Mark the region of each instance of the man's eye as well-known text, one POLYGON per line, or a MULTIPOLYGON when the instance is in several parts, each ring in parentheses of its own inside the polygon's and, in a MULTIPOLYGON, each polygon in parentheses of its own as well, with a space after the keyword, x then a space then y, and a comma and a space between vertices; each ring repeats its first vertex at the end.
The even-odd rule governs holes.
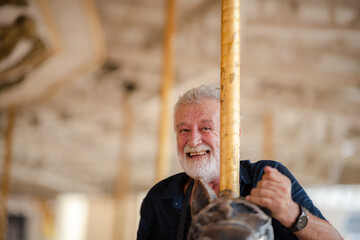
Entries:
POLYGON ((184 133, 190 131, 187 129, 181 129, 177 132, 182 133, 184 133))
POLYGON ((205 131, 211 131, 211 128, 209 127, 204 127, 200 130, 205 131))

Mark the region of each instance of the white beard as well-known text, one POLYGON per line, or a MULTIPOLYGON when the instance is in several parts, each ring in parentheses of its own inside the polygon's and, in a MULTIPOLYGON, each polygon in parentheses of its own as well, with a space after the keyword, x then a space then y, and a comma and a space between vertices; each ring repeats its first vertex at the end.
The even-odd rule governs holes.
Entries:
POLYGON ((204 182, 210 183, 211 181, 218 180, 220 176, 220 151, 217 149, 213 149, 207 144, 201 144, 193 148, 190 147, 186 144, 184 148, 184 153, 182 156, 178 151, 178 155, 180 163, 185 172, 191 177, 195 179, 198 178, 203 178, 204 182), (187 158, 186 152, 198 152, 208 150, 210 151, 210 155, 207 155, 200 159, 194 160, 187 158))

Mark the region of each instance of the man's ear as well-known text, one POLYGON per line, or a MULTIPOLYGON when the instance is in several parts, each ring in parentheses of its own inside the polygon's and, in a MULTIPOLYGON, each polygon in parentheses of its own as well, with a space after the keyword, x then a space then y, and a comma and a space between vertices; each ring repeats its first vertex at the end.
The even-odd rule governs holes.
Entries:
POLYGON ((239 136, 241 136, 241 128, 239 128, 239 136))
POLYGON ((191 205, 191 212, 192 216, 196 215, 199 212, 212 201, 217 197, 216 194, 212 188, 201 178, 197 180, 195 180, 193 189, 191 197, 192 200, 191 205))

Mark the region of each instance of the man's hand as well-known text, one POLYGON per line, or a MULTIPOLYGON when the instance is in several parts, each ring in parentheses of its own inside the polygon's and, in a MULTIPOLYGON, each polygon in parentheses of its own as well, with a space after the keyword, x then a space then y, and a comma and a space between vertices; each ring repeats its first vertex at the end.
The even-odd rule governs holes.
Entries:
MULTIPOLYGON (((276 169, 266 166, 262 178, 258 183, 256 188, 252 189, 250 194, 246 198, 248 201, 267 208, 271 210, 272 216, 283 224, 287 228, 291 227, 295 222, 300 213, 300 206, 292 200, 291 193, 291 181, 286 176, 282 174, 276 169)), ((307 226, 303 230, 293 233, 300 239, 342 239, 341 235, 337 231, 329 222, 314 216, 308 212, 309 217, 307 226)))
POLYGON ((245 198, 249 201, 256 204, 267 208, 271 210, 272 216, 279 221, 286 227, 291 227, 295 222, 300 213, 300 209, 297 203, 292 200, 291 193, 291 181, 284 175, 280 173, 277 169, 266 166, 264 169, 264 174, 261 179, 258 183, 256 187, 252 189, 250 194, 245 198))

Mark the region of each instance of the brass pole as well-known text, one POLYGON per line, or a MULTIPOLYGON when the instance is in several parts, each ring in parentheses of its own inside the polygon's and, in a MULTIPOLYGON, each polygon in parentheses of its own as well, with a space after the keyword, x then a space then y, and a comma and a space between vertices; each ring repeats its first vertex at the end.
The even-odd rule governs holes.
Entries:
POLYGON ((6 130, 5 135, 5 140, 4 147, 5 151, 3 165, 1 184, 0 207, 0 240, 5 240, 6 236, 7 218, 8 213, 7 212, 7 205, 10 183, 10 173, 12 157, 13 130, 14 126, 15 116, 15 109, 8 109, 8 121, 6 130))
POLYGON ((240 139, 239 135, 240 127, 240 0, 222 0, 221 27, 221 147, 220 154, 221 158, 220 162, 220 196, 239 197, 239 171, 240 149, 240 139))
POLYGON ((55 217, 53 211, 45 199, 41 198, 38 198, 37 201, 38 205, 38 209, 40 210, 42 217, 42 233, 46 240, 47 239, 53 239, 55 234, 55 217))
POLYGON ((173 81, 174 76, 173 57, 173 50, 175 27, 175 22, 176 18, 175 13, 175 8, 176 0, 167 0, 167 12, 164 45, 163 70, 163 79, 161 91, 161 97, 162 101, 159 130, 159 142, 157 164, 156 180, 158 181, 166 177, 169 171, 170 161, 169 162, 170 146, 170 137, 171 121, 170 102, 171 92, 173 81))
POLYGON ((124 210, 127 206, 125 205, 126 197, 130 192, 131 182, 131 161, 130 150, 131 138, 133 129, 134 115, 129 102, 130 91, 125 91, 122 96, 122 105, 121 118, 124 120, 121 124, 120 142, 121 144, 120 149, 120 153, 117 176, 116 184, 115 188, 114 205, 114 219, 113 238, 114 240, 123 239, 126 226, 124 222, 123 214, 124 210))
POLYGON ((118 200, 122 195, 127 194, 130 190, 130 171, 131 165, 130 154, 130 150, 131 138, 133 129, 134 115, 131 109, 129 102, 129 93, 124 93, 122 100, 122 111, 121 117, 123 120, 121 124, 120 142, 121 144, 120 149, 120 153, 116 184, 115 195, 118 200))

